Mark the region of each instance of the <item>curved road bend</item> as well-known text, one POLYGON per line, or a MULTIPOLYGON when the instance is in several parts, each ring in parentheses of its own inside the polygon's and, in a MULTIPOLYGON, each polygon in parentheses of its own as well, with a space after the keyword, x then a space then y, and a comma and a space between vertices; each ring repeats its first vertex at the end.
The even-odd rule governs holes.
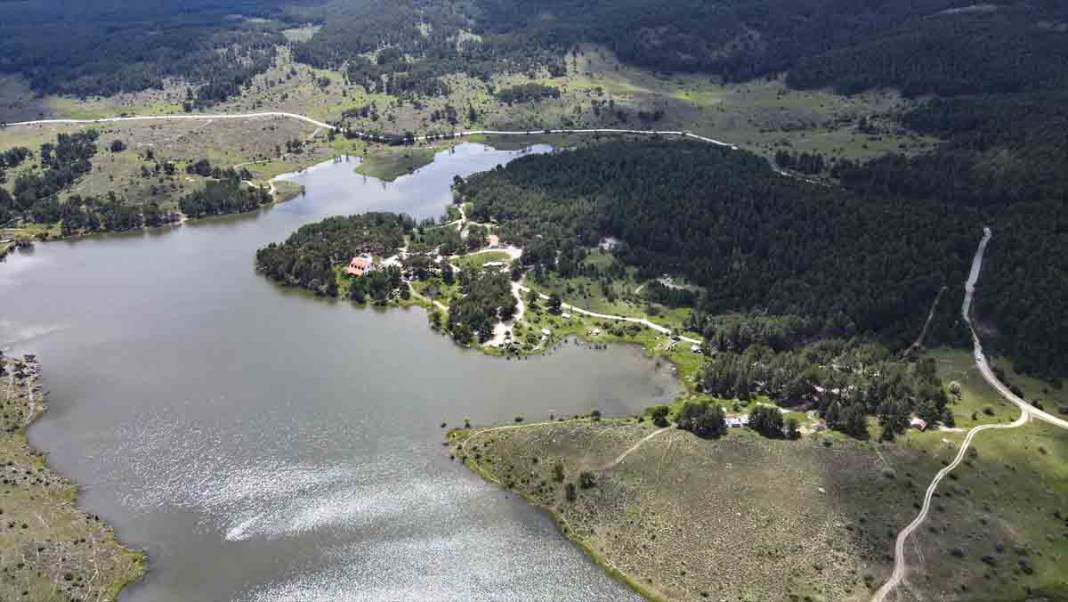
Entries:
POLYGON ((982 430, 1015 428, 1026 424, 1031 417, 1068 430, 1068 422, 1032 406, 1014 393, 997 378, 990 366, 982 349, 981 342, 971 318, 972 304, 986 248, 992 236, 990 227, 983 227, 984 234, 974 257, 969 276, 965 284, 965 296, 962 306, 962 316, 971 331, 976 365, 986 381, 1004 397, 1016 405, 1022 412, 1014 422, 1007 424, 988 424, 975 427, 968 432, 953 462, 938 472, 927 489, 921 510, 917 517, 898 534, 895 544, 895 565, 891 577, 876 591, 871 602, 883 602, 888 594, 896 588, 905 577, 907 570, 904 547, 908 537, 924 522, 928 514, 931 501, 938 484, 962 461, 973 438, 982 430))

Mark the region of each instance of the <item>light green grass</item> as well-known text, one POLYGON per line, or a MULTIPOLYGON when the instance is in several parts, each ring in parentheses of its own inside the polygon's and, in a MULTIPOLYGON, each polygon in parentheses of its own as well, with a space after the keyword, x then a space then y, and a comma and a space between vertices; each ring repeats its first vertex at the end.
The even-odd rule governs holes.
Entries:
POLYGON ((370 151, 355 171, 360 174, 376 178, 385 181, 393 181, 402 176, 407 175, 433 162, 436 151, 433 147, 381 147, 370 151))
POLYGON ((478 270, 483 268, 485 264, 495 262, 510 263, 510 257, 508 253, 501 251, 486 251, 480 253, 470 254, 456 258, 453 263, 462 270, 478 270))

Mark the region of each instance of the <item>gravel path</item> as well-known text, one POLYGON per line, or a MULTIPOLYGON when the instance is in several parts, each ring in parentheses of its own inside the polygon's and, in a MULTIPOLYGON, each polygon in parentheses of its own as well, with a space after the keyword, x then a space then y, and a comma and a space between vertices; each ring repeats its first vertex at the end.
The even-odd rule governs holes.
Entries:
POLYGON ((1012 392, 993 372, 984 354, 979 337, 972 321, 971 311, 973 299, 980 274, 986 248, 993 235, 990 227, 984 227, 984 233, 974 257, 970 273, 965 285, 966 294, 962 306, 962 316, 971 331, 976 365, 986 381, 1004 397, 1019 407, 1022 413, 1014 422, 1007 424, 988 424, 975 427, 968 432, 953 462, 938 472, 927 489, 921 511, 913 521, 899 532, 895 544, 895 566, 890 578, 873 595, 872 602, 882 602, 905 578, 907 571, 904 546, 908 538, 926 519, 932 497, 938 485, 963 459, 974 437, 983 430, 1017 428, 1027 423, 1032 417, 1068 430, 1068 422, 1036 408, 1012 392))

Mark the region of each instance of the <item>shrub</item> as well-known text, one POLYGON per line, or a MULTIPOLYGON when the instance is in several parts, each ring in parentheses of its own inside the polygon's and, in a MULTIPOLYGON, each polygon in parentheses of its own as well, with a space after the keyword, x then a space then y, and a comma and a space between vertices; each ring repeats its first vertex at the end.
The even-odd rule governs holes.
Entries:
POLYGON ((577 491, 574 483, 567 483, 565 487, 565 496, 568 502, 574 502, 577 498, 577 491))
POLYGON ((596 485, 596 481, 594 476, 592 472, 587 471, 583 471, 579 477, 579 486, 583 489, 590 489, 596 485))
POLYGON ((667 417, 670 411, 670 407, 666 405, 658 405, 649 409, 650 416, 655 426, 662 428, 667 427, 669 424, 667 417))
POLYGON ((563 482, 565 477, 564 468, 562 462, 558 461, 553 465, 553 475, 554 481, 559 482, 563 482))

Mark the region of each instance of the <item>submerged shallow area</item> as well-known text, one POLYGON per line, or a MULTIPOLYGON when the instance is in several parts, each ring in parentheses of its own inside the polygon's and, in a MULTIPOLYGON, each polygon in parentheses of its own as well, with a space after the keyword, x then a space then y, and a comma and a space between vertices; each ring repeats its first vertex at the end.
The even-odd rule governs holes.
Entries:
POLYGON ((569 344, 543 357, 511 362, 459 348, 429 330, 422 309, 361 309, 277 287, 253 271, 254 250, 322 217, 373 210, 402 211, 418 218, 438 216, 449 201, 452 177, 489 169, 528 151, 507 152, 465 143, 438 156, 433 164, 389 184, 353 173, 354 162, 327 163, 287 178, 304 185, 306 195, 255 214, 212 220, 159 231, 45 243, 0 264, 0 346, 15 353, 37 353, 48 367, 49 411, 29 432, 32 444, 49 453, 51 465, 83 486, 81 506, 113 523, 122 542, 149 553, 149 574, 120 597, 128 601, 465 599, 612 600, 635 598, 633 593, 603 573, 558 534, 550 519, 449 460, 440 423, 487 423, 575 414, 597 408, 607 414, 625 414, 674 397, 678 383, 635 348, 619 346, 597 352, 569 344))

